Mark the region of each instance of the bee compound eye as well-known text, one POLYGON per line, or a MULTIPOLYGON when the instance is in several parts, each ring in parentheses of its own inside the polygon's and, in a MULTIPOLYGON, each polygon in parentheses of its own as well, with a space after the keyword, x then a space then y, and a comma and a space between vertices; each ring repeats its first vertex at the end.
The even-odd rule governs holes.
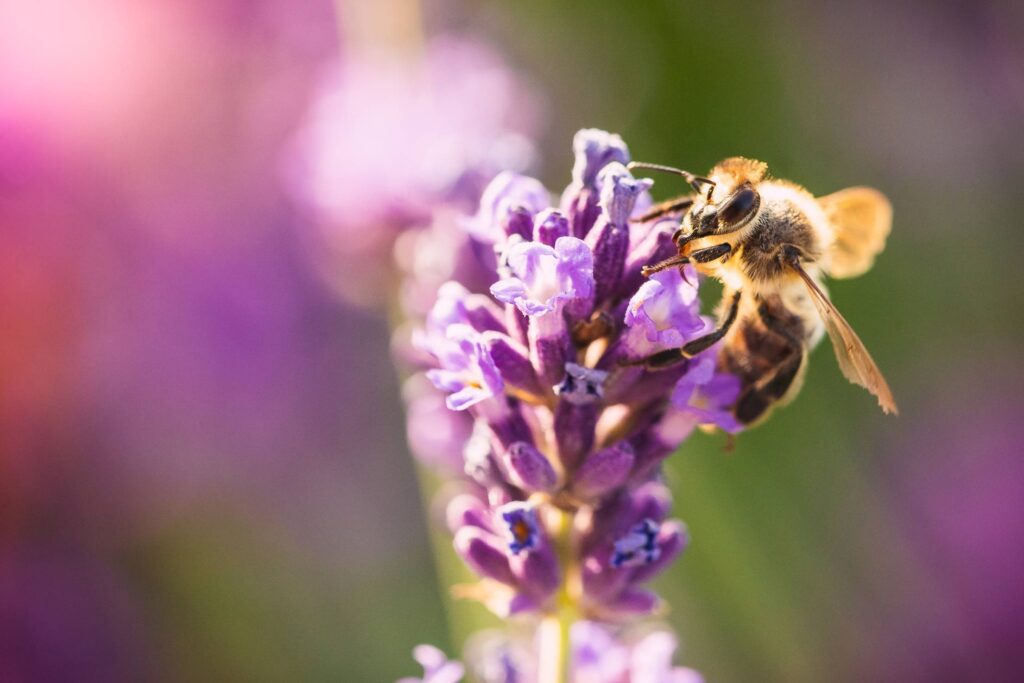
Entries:
POLYGON ((718 214, 719 224, 725 227, 734 227, 747 221, 756 211, 761 201, 758 192, 751 187, 745 186, 739 189, 731 196, 726 205, 722 207, 718 214))

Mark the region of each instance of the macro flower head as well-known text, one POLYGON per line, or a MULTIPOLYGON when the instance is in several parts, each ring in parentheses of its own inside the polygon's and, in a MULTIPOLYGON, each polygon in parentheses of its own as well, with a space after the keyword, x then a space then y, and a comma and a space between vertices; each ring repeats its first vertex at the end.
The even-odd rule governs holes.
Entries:
MULTIPOLYGON (((637 637, 620 633, 629 624, 659 611, 664 603, 648 584, 682 554, 690 540, 686 527, 671 515, 671 495, 660 479, 660 464, 698 426, 736 431, 729 411, 739 387, 732 377, 716 370, 716 347, 689 357, 677 350, 715 327, 702 313, 695 270, 669 270, 646 279, 642 267, 675 254, 673 221, 637 222, 633 217, 649 205, 650 180, 633 176, 627 168, 629 152, 619 136, 587 129, 576 136, 573 178, 557 207, 549 206, 553 194, 537 180, 515 172, 499 173, 483 192, 477 211, 457 223, 476 246, 471 255, 487 283, 454 280, 432 288, 438 293, 415 338, 423 371, 451 408, 474 421, 470 440, 452 440, 450 451, 465 458, 458 485, 442 494, 455 550, 479 581, 458 587, 461 596, 478 600, 500 616, 533 623, 538 640, 528 646, 498 648, 485 664, 471 663, 473 671, 516 672, 518 681, 550 667, 543 627, 567 600, 582 620, 573 625, 571 680, 610 683, 699 680, 694 672, 671 667, 675 640, 668 634, 637 637)), ((426 441, 434 452, 441 445, 425 433, 431 426, 411 423, 410 442, 426 441)))

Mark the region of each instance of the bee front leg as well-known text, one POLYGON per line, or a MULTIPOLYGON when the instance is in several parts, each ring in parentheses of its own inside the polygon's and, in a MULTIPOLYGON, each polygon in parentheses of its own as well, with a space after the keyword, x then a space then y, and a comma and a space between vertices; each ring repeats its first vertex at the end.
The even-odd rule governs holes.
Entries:
POLYGON ((652 265, 643 267, 642 274, 646 277, 669 268, 680 266, 690 262, 707 263, 716 259, 727 256, 731 253, 731 246, 727 243, 721 244, 697 250, 691 253, 687 256, 678 255, 652 265))
POLYGON ((687 195, 665 201, 655 205, 643 214, 630 220, 630 222, 637 223, 643 223, 674 214, 679 214, 689 209, 693 203, 694 200, 692 196, 687 195))
POLYGON ((721 244, 704 248, 690 253, 690 259, 698 263, 707 263, 726 256, 731 253, 731 245, 726 242, 721 244))
POLYGON ((676 255, 660 262, 648 266, 644 266, 641 270, 642 276, 647 277, 653 274, 671 268, 680 266, 690 262, 689 256, 676 255))

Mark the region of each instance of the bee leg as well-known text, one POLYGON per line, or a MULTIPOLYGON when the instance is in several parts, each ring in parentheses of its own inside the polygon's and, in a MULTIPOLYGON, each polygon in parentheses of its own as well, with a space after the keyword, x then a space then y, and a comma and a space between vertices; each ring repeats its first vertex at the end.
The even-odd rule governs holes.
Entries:
POLYGON ((644 266, 641 272, 644 277, 648 277, 653 274, 671 268, 683 265, 690 262, 689 257, 678 255, 648 266, 644 266))
POLYGON ((737 290, 734 295, 728 312, 726 318, 717 329, 708 334, 693 340, 682 347, 680 351, 683 356, 689 358, 709 348, 723 338, 727 333, 737 318, 739 305, 742 292, 737 290))
POLYGON ((630 222, 637 223, 643 223, 676 213, 680 213, 688 209, 693 203, 693 198, 687 195, 665 201, 655 205, 642 215, 630 220, 630 222))
POLYGON ((668 349, 639 360, 626 362, 622 365, 629 366, 642 366, 654 370, 668 368, 705 350, 721 339, 729 330, 737 318, 741 292, 737 291, 734 295, 730 308, 725 320, 715 331, 693 340, 681 348, 668 349))
POLYGON ((686 359, 678 348, 673 348, 662 351, 641 359, 622 363, 623 366, 631 367, 642 366, 650 370, 657 370, 669 368, 682 362, 686 359))
POLYGON ((731 252, 731 245, 724 243, 692 252, 689 256, 678 255, 652 265, 643 267, 642 274, 646 277, 666 269, 683 265, 691 261, 695 261, 699 263, 706 263, 727 255, 731 252))
POLYGON ((708 263, 722 257, 726 256, 731 253, 731 245, 726 242, 721 244, 704 248, 693 252, 689 255, 692 260, 699 263, 708 263))

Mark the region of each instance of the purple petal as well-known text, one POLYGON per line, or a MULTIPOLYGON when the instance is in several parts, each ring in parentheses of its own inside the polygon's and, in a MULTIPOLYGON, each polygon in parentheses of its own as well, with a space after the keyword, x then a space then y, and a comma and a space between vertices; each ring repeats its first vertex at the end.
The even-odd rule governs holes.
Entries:
POLYGON ((470 494, 461 494, 452 498, 446 507, 445 514, 446 522, 449 529, 453 534, 465 526, 476 527, 493 533, 493 527, 490 520, 490 513, 486 505, 480 498, 470 494))
POLYGON ((484 577, 491 578, 503 584, 514 586, 517 582, 510 568, 507 557, 498 539, 478 528, 466 526, 456 532, 454 539, 454 546, 456 551, 475 572, 484 577))
POLYGON ((534 241, 548 245, 553 247, 559 238, 570 234, 570 227, 567 218, 560 212, 554 209, 547 209, 536 215, 533 236, 534 241))
POLYGON ((554 246, 559 258, 558 268, 559 278, 563 282, 567 280, 571 287, 567 293, 576 298, 584 298, 592 295, 594 287, 594 257, 591 250, 584 241, 574 237, 567 236, 558 238, 554 246))
POLYGON ((651 591, 640 589, 631 588, 623 591, 616 600, 608 606, 611 610, 624 616, 629 615, 644 615, 653 613, 657 610, 661 602, 659 597, 651 591))
POLYGON ((519 581, 521 590, 540 599, 544 599, 556 591, 560 582, 560 577, 557 559, 550 546, 545 546, 532 552, 515 555, 509 560, 512 571, 519 581))
POLYGON ((602 495, 625 482, 629 475, 634 462, 634 453, 632 447, 626 442, 621 442, 614 446, 598 451, 587 458, 577 472, 575 477, 574 490, 580 495, 587 497, 594 497, 602 495))
POLYGON ((437 369, 433 369, 426 372, 426 376, 433 384, 437 388, 442 391, 449 392, 456 392, 461 390, 465 385, 460 374, 452 371, 437 369))
POLYGON ((547 458, 531 444, 524 442, 517 442, 508 448, 503 456, 503 460, 513 484, 530 492, 551 492, 557 483, 557 475, 547 458))
POLYGON ((550 197, 543 185, 536 179, 506 171, 498 174, 488 185, 481 198, 478 213, 464 224, 467 230, 481 241, 495 243, 503 240, 505 222, 510 211, 521 208, 533 213, 537 213, 550 205, 550 197))
POLYGON ((506 335, 494 332, 489 332, 482 335, 488 353, 506 384, 534 394, 540 394, 545 391, 539 381, 533 366, 530 361, 527 350, 506 335))
POLYGON ((491 285, 490 290, 491 294, 498 300, 509 304, 513 304, 519 299, 526 296, 527 288, 524 282, 518 278, 514 277, 505 278, 491 285))
POLYGON ((603 168, 598 175, 597 182, 601 190, 600 199, 600 205, 609 222, 626 227, 638 197, 653 185, 653 181, 647 178, 635 179, 622 163, 611 163, 603 168))
POLYGON ((575 159, 572 174, 574 183, 584 186, 592 185, 596 182, 598 174, 606 165, 615 162, 622 164, 628 163, 630 159, 628 148, 620 136, 597 129, 582 129, 576 133, 573 142, 573 148, 575 159))

